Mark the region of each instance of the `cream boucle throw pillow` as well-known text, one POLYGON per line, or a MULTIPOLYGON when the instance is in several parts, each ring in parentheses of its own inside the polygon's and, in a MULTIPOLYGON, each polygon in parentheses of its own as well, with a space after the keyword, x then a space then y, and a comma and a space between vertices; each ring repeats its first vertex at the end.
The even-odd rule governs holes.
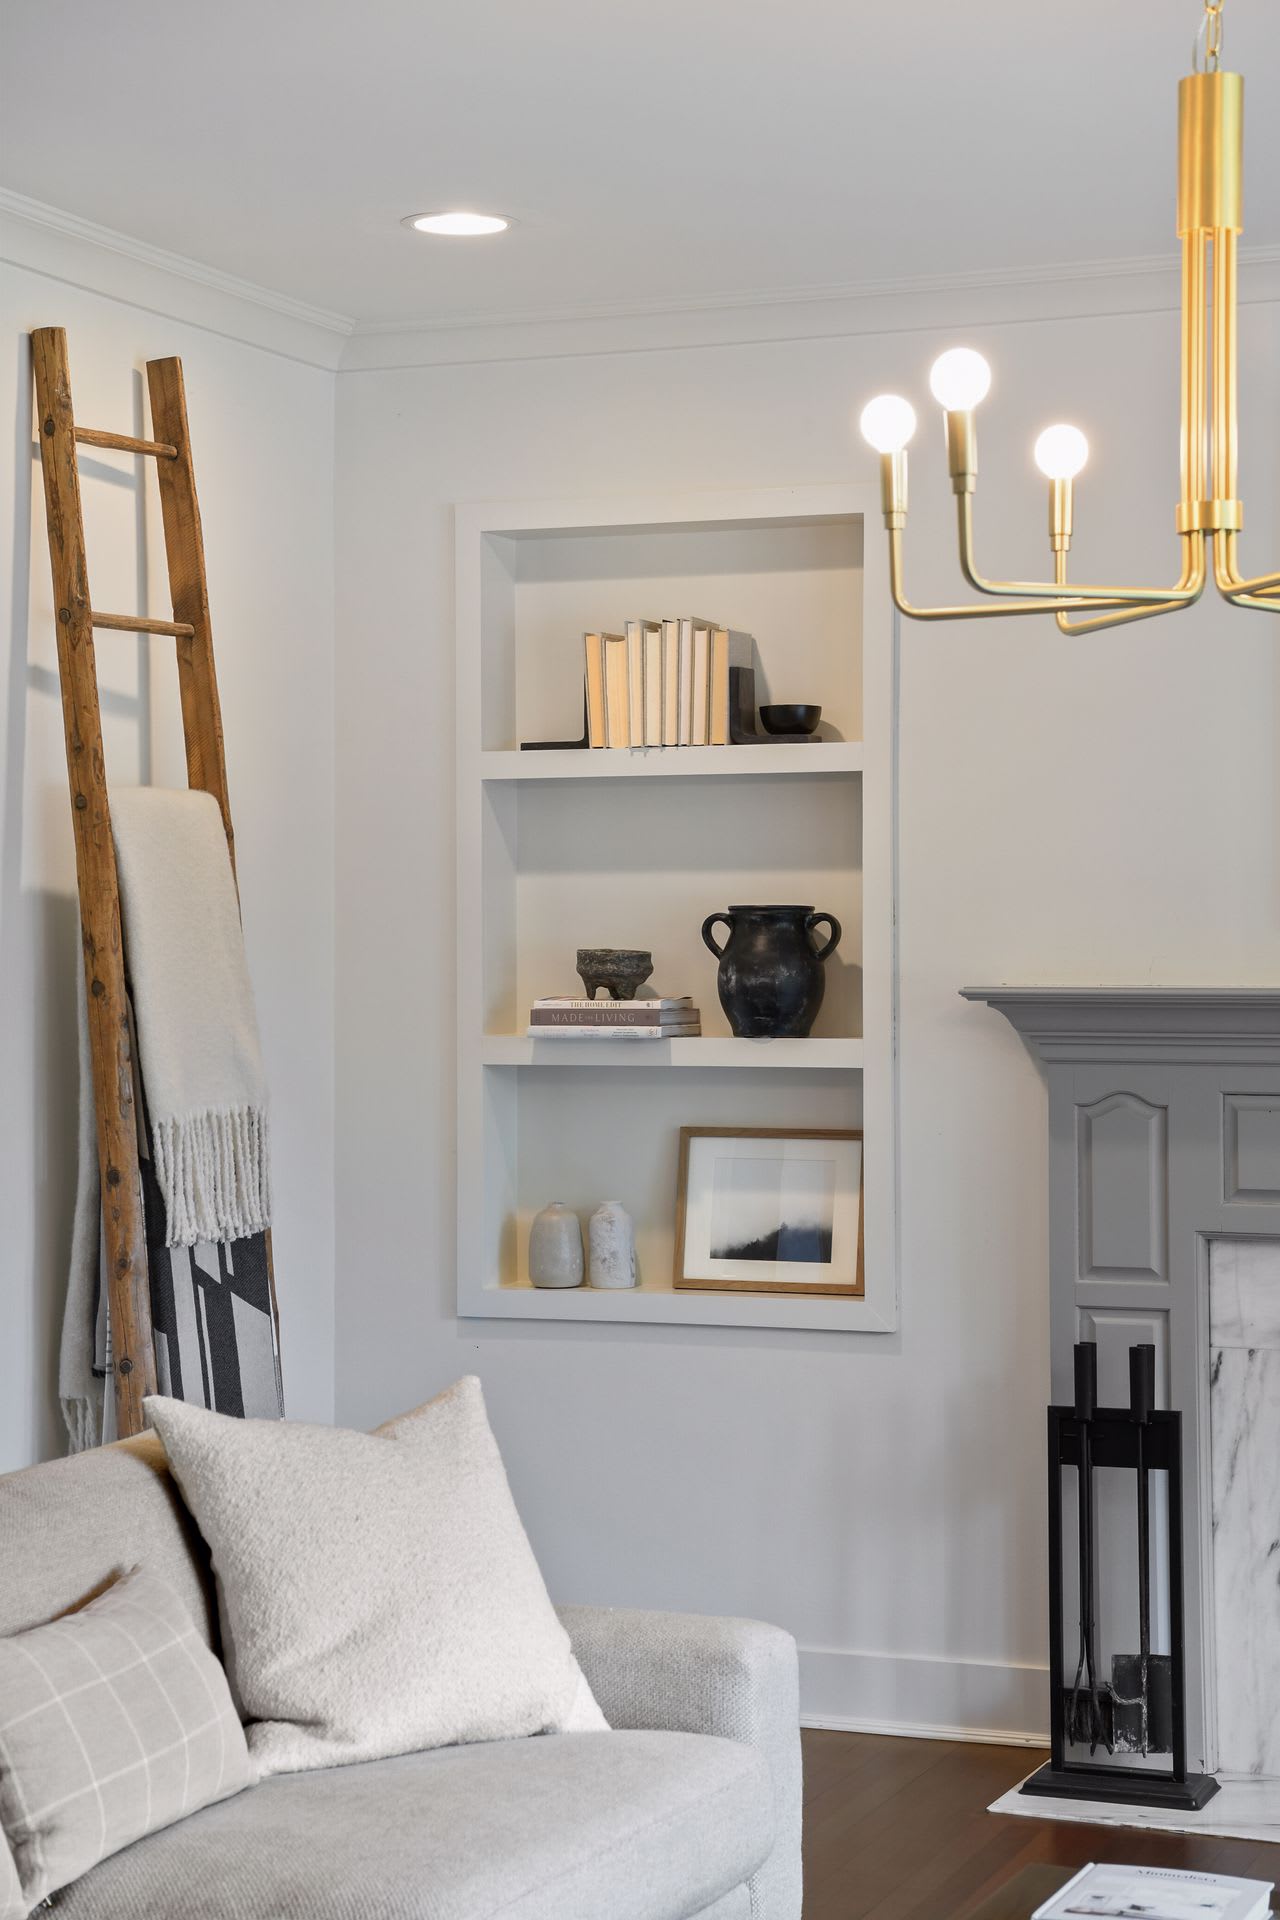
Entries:
POLYGON ((421 1408, 372 1434, 292 1423, 231 1418, 161 1397, 145 1402, 181 1491, 212 1553, 227 1668, 255 1760, 264 1774, 322 1768, 456 1743, 606 1727, 552 1606, 513 1501, 476 1377, 467 1377, 421 1408))
MULTIPOLYGON (((180 1598, 158 1575, 136 1567, 87 1605, 52 1622, 0 1640, 0 1818, 26 1905, 33 1907, 114 1852, 252 1783, 254 1771, 223 1671, 203 1641, 180 1598)), ((10 1911, 3 1898, 5 1866, 0 1860, 0 1915, 10 1911)))

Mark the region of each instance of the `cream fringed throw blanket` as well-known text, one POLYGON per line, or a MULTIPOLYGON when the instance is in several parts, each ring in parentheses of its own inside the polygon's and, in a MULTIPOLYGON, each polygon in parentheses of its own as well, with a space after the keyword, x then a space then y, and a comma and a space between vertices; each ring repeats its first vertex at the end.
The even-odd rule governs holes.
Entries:
POLYGON ((133 788, 115 792, 111 800, 124 936, 157 1179, 165 1203, 168 1246, 235 1240, 268 1227, 270 1220, 267 1093, 230 859, 218 805, 211 795, 198 791, 133 788))
MULTIPOLYGON (((283 1408, 265 1228, 270 1224, 266 1091, 230 861, 217 803, 205 793, 128 788, 111 795, 126 961, 134 1018, 134 1075, 157 1371, 161 1392, 229 1413, 280 1418, 283 1408)), ((76 956, 80 1076, 79 1168, 69 1281, 61 1347, 59 1392, 74 1452, 114 1437, 109 1317, 102 1243, 96 1123, 82 964, 76 956)))

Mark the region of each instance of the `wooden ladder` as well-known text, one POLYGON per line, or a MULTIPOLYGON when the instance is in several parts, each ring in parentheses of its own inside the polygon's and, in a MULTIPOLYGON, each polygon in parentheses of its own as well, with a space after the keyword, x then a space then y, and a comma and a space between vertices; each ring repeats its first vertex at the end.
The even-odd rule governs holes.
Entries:
MULTIPOLYGON (((94 651, 94 629, 172 636, 176 645, 189 788, 210 792, 219 804, 234 872, 234 850, 201 529, 189 437, 181 361, 175 357, 146 363, 154 440, 77 426, 74 418, 65 330, 42 327, 31 335, 57 631, 57 645, 74 834, 94 1084, 118 1430, 121 1438, 143 1431, 142 1398, 156 1391, 156 1373, 117 872, 112 837, 94 651), (154 458, 159 484, 173 620, 100 613, 90 603, 76 443, 154 458)), ((266 1235, 273 1318, 277 1318, 270 1241, 266 1235)))

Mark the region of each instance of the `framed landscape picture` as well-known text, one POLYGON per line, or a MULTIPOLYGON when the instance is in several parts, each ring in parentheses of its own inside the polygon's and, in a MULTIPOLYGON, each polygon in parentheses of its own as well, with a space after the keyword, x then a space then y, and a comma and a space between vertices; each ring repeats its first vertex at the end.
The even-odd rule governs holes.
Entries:
POLYGON ((860 1295, 864 1294, 863 1245, 863 1138, 861 1130, 681 1128, 674 1285, 676 1289, 860 1295))

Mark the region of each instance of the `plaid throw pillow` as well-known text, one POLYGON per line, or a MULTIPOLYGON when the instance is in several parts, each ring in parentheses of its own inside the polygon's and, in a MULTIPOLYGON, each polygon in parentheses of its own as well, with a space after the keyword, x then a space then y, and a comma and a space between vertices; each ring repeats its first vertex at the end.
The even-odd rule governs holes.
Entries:
POLYGON ((222 1667, 202 1641, 182 1601, 162 1579, 138 1567, 77 1612, 0 1641, 0 1818, 26 1902, 32 1907, 126 1845, 250 1784, 255 1774, 222 1667))
POLYGON ((28 1904, 22 1893, 16 1870, 2 1830, 0 1830, 0 1920, 26 1920, 28 1904))

